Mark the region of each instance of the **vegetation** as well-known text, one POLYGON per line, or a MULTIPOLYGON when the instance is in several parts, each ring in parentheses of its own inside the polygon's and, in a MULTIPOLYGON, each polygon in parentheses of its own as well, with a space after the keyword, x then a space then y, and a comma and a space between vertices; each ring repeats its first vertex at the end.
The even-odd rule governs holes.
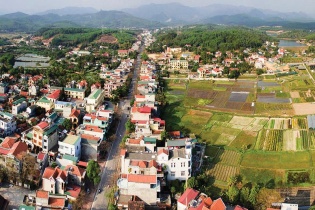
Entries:
POLYGON ((95 185, 96 185, 101 181, 100 172, 101 172, 100 167, 98 163, 99 162, 93 161, 95 160, 90 160, 88 163, 87 170, 86 168, 87 176, 94 184, 95 185))

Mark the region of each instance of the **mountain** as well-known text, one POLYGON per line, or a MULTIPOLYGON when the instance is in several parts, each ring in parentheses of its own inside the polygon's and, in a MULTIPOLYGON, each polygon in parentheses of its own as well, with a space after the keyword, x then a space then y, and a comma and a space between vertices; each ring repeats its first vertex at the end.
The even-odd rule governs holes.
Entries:
POLYGON ((88 14, 90 14, 98 12, 99 11, 94 8, 90 7, 64 7, 66 8, 57 9, 53 9, 38 13, 36 15, 56 14, 61 16, 68 15, 88 14))
MULTIPOLYGON (((168 4, 150 4, 141 6, 137 8, 124 9, 123 11, 132 15, 140 18, 144 18, 153 21, 163 22, 167 22, 170 24, 176 24, 181 23, 186 24, 197 23, 206 19, 209 19, 213 17, 227 16, 240 15, 247 16, 248 18, 261 19, 261 21, 275 20, 292 21, 298 21, 302 22, 315 21, 307 15, 303 13, 299 12, 292 12, 288 13, 280 12, 269 10, 260 9, 252 7, 243 6, 239 6, 220 4, 212 4, 207 6, 201 7, 193 7, 185 6, 179 3, 170 3, 168 4)), ((252 20, 248 20, 248 21, 252 22, 252 20)))
POLYGON ((0 31, 16 31, 33 32, 37 30, 42 27, 54 26, 65 27, 99 27, 122 28, 154 28, 163 26, 163 24, 156 22, 143 19, 128 14, 121 11, 98 11, 100 12, 89 14, 73 15, 65 15, 61 16, 56 14, 51 13, 43 15, 30 15, 23 13, 14 13, 0 16, 0 31))

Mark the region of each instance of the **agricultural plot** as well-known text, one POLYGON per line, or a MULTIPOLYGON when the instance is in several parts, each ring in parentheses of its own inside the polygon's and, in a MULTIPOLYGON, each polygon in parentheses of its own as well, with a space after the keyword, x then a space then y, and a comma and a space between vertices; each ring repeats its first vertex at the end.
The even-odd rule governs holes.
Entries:
MULTIPOLYGON (((256 114, 273 115, 280 115, 284 114, 289 115, 293 115, 295 111, 295 108, 293 111, 291 104, 286 104, 268 103, 256 103, 255 106, 255 112, 256 114)), ((293 104, 296 105, 298 104, 293 104)), ((314 112, 315 114, 315 111, 313 111, 314 112)), ((315 108, 315 105, 314 106, 315 108)))
POLYGON ((261 88, 269 87, 280 86, 277 82, 270 82, 258 81, 257 84, 258 87, 261 88))
POLYGON ((263 146, 263 150, 270 151, 282 151, 283 147, 283 130, 267 130, 266 133, 265 140, 263 146))
POLYGON ((252 149, 255 144, 258 132, 248 131, 243 131, 228 145, 231 147, 239 149, 244 149, 245 146, 248 149, 252 149))
POLYGON ((266 126, 267 129, 287 129, 291 128, 291 119, 289 118, 271 118, 269 122, 266 126))
POLYGON ((315 149, 315 131, 313 130, 309 130, 309 137, 310 145, 310 149, 315 149))
POLYGON ((245 125, 243 126, 249 125, 252 121, 253 123, 254 118, 248 117, 235 116, 231 119, 230 123, 232 124, 241 125, 245 125))
POLYGON ((220 181, 227 182, 229 177, 239 174, 239 167, 238 167, 240 162, 241 154, 235 151, 225 150, 220 150, 214 160, 212 165, 211 165, 209 170, 207 172, 215 177, 215 179, 220 181))
POLYGON ((286 151, 296 151, 296 136, 298 132, 299 131, 288 130, 284 130, 283 133, 283 150, 286 151))
POLYGON ((205 151, 205 155, 211 158, 215 158, 217 156, 220 149, 219 147, 213 146, 207 146, 205 151))
POLYGON ((305 118, 292 118, 292 129, 307 129, 307 123, 305 118))
POLYGON ((310 142, 309 142, 307 130, 300 130, 296 139, 296 149, 299 150, 306 150, 310 148, 310 142))
POLYGON ((249 92, 231 92, 230 99, 229 97, 229 102, 245 102, 249 94, 249 92))

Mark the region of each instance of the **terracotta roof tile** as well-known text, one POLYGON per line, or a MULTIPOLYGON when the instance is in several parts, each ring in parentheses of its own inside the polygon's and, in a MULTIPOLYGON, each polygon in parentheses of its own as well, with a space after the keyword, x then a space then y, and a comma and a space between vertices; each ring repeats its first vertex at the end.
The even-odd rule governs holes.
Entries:
POLYGON ((147 163, 144 161, 139 161, 139 167, 142 168, 147 168, 147 163))
POLYGON ((85 170, 84 169, 80 170, 80 168, 74 165, 67 165, 65 169, 64 168, 64 172, 70 172, 75 175, 79 177, 83 177, 85 173, 85 170))
POLYGON ((47 153, 40 152, 37 156, 38 161, 39 160, 43 160, 46 154, 47 153))
POLYGON ((16 142, 10 150, 8 154, 12 155, 17 158, 20 159, 22 158, 22 154, 23 152, 27 152, 28 148, 27 144, 23 142, 16 142))
POLYGON ((36 193, 36 198, 47 198, 47 200, 49 196, 49 192, 47 191, 41 190, 37 190, 36 193))
POLYGON ((81 134, 81 138, 84 139, 94 141, 98 141, 101 139, 98 137, 93 135, 87 134, 81 134))
POLYGON ((45 121, 43 121, 41 122, 35 126, 41 127, 39 128, 44 129, 50 125, 45 121))
POLYGON ((149 168, 153 167, 157 168, 158 166, 157 162, 155 160, 151 160, 149 163, 149 168))
POLYGON ((210 210, 226 210, 226 207, 222 199, 220 198, 215 200, 214 199, 212 206, 211 204, 210 210))
POLYGON ((77 117, 78 118, 80 114, 80 110, 74 109, 72 109, 71 114, 68 116, 73 117, 77 117))
POLYGON ((65 198, 54 198, 50 197, 49 200, 49 205, 51 205, 53 207, 64 207, 65 205, 65 198))
POLYGON ((141 141, 141 139, 128 139, 128 143, 131 144, 135 144, 139 145, 141 141))
POLYGON ((58 89, 52 92, 52 93, 47 96, 47 98, 56 99, 58 99, 61 92, 62 91, 58 89))
POLYGON ((186 189, 186 190, 178 200, 179 203, 186 205, 186 204, 188 205, 191 201, 195 199, 199 193, 200 192, 191 188, 190 188, 186 189))
POLYGON ((88 164, 88 162, 80 161, 76 164, 79 166, 86 168, 88 164))
POLYGON ((14 144, 16 140, 15 138, 6 137, 2 143, 1 143, 0 147, 7 149, 11 149, 14 144))
POLYGON ((81 187, 73 185, 68 186, 72 189, 70 189, 66 191, 71 194, 69 195, 74 198, 77 198, 79 195, 81 191, 81 187))
POLYGON ((127 151, 126 149, 121 149, 120 154, 121 156, 125 156, 127 151))
POLYGON ((167 155, 169 155, 169 151, 166 149, 163 148, 158 151, 158 155, 162 154, 163 153, 167 155))
POLYGON ((143 175, 129 174, 128 177, 128 182, 145 183, 155 183, 157 182, 157 178, 156 175, 143 175))

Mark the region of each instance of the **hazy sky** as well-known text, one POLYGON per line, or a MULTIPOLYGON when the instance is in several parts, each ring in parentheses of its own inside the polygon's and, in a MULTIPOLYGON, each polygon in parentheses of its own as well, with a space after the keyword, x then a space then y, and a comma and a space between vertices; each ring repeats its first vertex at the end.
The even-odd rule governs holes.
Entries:
POLYGON ((50 9, 54 9, 61 8, 69 6, 92 7, 98 10, 117 10, 125 8, 135 7, 146 4, 153 3, 162 3, 179 2, 184 5, 191 6, 203 6, 212 4, 217 3, 249 6, 259 8, 267 9, 271 9, 277 11, 304 12, 310 14, 314 13, 315 4, 315 0, 236 0, 169 0, 104 0, 0 0, 1 5, 0 12, 13 12, 20 11, 28 13, 34 13, 44 11, 50 9))

